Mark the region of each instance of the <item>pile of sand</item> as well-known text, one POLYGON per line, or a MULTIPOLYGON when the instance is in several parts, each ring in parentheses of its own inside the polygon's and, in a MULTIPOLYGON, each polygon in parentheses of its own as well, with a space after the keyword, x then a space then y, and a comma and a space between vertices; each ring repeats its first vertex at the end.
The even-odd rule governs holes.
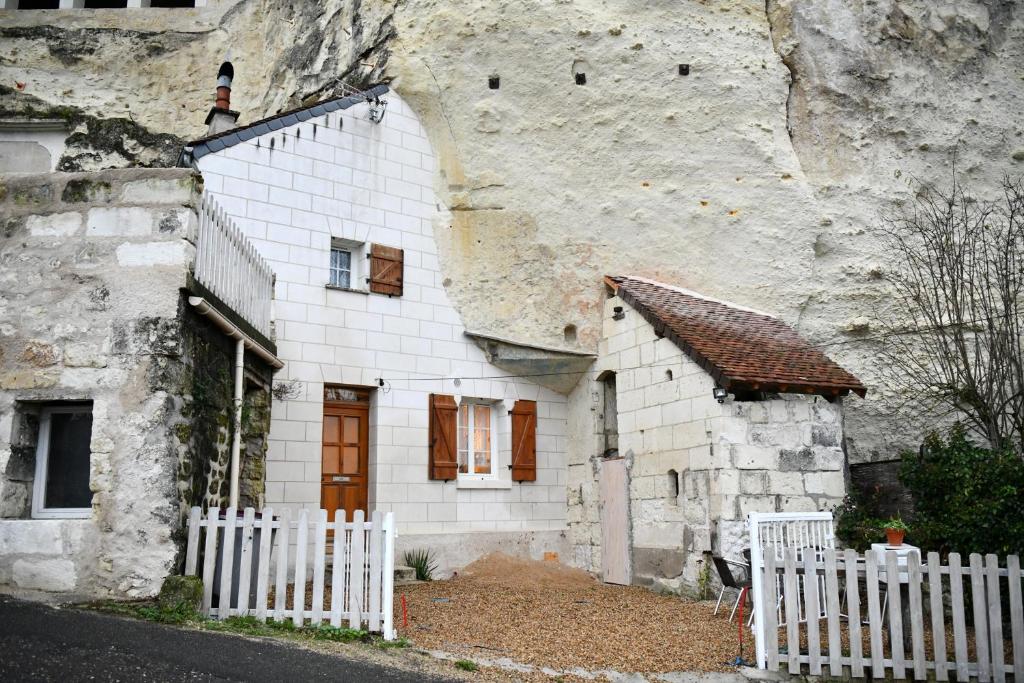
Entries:
POLYGON ((458 576, 471 579, 475 582, 500 584, 504 586, 541 586, 553 588, 566 588, 592 586, 596 584, 596 579, 583 570, 566 566, 556 561, 541 561, 511 556, 501 552, 495 552, 482 557, 458 572, 458 576))

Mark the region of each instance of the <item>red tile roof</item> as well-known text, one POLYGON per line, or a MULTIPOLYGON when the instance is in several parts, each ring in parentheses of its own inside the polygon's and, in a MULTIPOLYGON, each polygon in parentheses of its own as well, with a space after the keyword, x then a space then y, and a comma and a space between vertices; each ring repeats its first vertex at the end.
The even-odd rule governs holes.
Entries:
POLYGON ((828 396, 845 395, 851 391, 863 397, 867 390, 860 381, 811 345, 793 329, 773 316, 706 298, 692 292, 641 278, 608 276, 605 281, 627 303, 643 316, 655 329, 657 333, 670 339, 726 389, 818 394, 828 396))

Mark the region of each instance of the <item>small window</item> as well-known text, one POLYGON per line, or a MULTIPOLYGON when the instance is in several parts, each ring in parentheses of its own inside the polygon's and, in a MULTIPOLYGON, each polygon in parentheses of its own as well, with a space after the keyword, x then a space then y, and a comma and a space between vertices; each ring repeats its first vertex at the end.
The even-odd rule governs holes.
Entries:
POLYGON ((336 247, 332 247, 331 251, 330 274, 330 284, 335 287, 339 287, 348 289, 352 287, 352 268, 353 262, 351 249, 336 247))
POLYGON ((36 459, 36 468, 33 495, 33 518, 50 518, 88 517, 91 513, 92 493, 89 486, 90 474, 90 448, 92 421, 92 406, 81 404, 66 405, 45 407, 41 412, 36 459))
POLYGON ((459 406, 458 419, 458 471, 460 476, 472 478, 487 478, 494 477, 497 471, 495 430, 497 412, 493 404, 486 402, 464 398, 459 406))
POLYGON ((366 279, 367 273, 365 244, 351 240, 340 238, 332 238, 331 243, 328 286, 343 289, 349 289, 363 292, 367 291, 367 284, 366 279))

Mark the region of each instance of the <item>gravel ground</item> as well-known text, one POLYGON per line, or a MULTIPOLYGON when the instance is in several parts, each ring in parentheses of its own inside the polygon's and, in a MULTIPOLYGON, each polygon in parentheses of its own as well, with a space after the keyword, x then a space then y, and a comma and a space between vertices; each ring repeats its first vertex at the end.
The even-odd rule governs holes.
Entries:
MULTIPOLYGON (((519 662, 561 669, 580 667, 591 670, 611 668, 623 672, 726 671, 737 654, 737 626, 727 621, 728 611, 712 616, 714 602, 699 602, 659 595, 643 588, 605 585, 583 572, 552 563, 521 560, 497 554, 479 560, 453 579, 397 587, 395 613, 400 633, 418 646, 472 656, 495 658, 505 656, 519 662), (406 595, 410 625, 402 627, 400 598, 406 595)), ((747 658, 752 657, 752 643, 745 642, 747 658)))

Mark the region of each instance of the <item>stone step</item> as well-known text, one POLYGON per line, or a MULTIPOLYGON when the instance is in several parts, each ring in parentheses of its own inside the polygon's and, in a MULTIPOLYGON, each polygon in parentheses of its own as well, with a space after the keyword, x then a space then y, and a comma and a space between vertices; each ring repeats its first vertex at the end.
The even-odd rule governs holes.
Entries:
POLYGON ((394 580, 396 585, 399 584, 412 583, 416 581, 416 574, 414 568, 407 566, 396 565, 394 569, 394 580))

